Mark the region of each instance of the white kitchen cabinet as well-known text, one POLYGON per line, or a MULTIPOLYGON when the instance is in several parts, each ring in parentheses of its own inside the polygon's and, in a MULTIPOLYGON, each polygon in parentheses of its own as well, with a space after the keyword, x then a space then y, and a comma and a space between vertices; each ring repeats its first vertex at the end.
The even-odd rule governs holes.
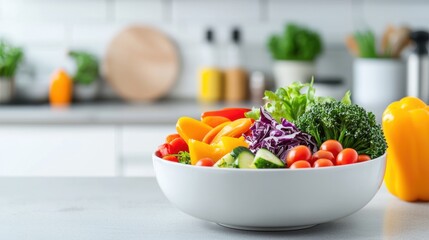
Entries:
POLYGON ((154 176, 152 161, 152 155, 156 148, 164 142, 167 135, 176 132, 174 124, 164 125, 160 124, 158 125, 140 125, 132 126, 130 125, 122 127, 120 138, 120 155, 123 168, 122 171, 125 176, 154 176))
POLYGON ((0 176, 115 176, 117 172, 117 129, 113 126, 81 125, 4 125, 0 127, 0 176))

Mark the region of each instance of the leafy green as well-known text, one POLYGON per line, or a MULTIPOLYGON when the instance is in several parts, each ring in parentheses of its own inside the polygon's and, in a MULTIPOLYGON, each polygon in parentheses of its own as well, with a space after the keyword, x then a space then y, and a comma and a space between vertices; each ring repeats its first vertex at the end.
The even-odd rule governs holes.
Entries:
POLYGON ((375 37, 372 31, 371 30, 367 30, 365 31, 361 31, 355 32, 354 37, 359 49, 359 57, 366 58, 377 58, 379 57, 376 50, 376 43, 375 37))
POLYGON ((284 31, 281 35, 272 35, 269 39, 267 44, 273 58, 279 60, 295 60, 312 61, 321 53, 322 49, 322 42, 319 34, 301 26, 292 23, 285 26, 284 31))
POLYGON ((371 112, 367 112, 360 106, 351 103, 347 99, 340 102, 334 101, 317 103, 311 107, 311 109, 300 116, 295 123, 298 128, 314 137, 319 147, 325 141, 331 139, 337 140, 342 144, 344 148, 353 148, 360 154, 367 154, 374 158, 381 156, 385 152, 387 145, 381 127, 376 121, 375 115, 371 112))
POLYGON ((77 66, 77 70, 74 76, 73 77, 73 81, 80 84, 88 85, 97 80, 99 76, 99 66, 97 58, 93 55, 89 53, 81 51, 71 51, 70 53, 69 51, 69 56, 73 58, 75 61, 77 66))
MULTIPOLYGON (((331 97, 319 97, 315 96, 315 89, 313 86, 313 80, 309 83, 305 83, 295 82, 285 88, 280 88, 275 91, 277 92, 265 91, 265 96, 264 98, 267 102, 264 107, 276 121, 280 123, 282 117, 291 122, 296 121, 299 116, 300 116, 310 109, 314 104, 319 103, 337 101, 331 97)), ((245 116, 253 119, 258 120, 260 116, 260 108, 253 108, 250 112, 246 113, 245 116)), ((349 92, 343 97, 350 102, 350 93, 349 92)))
POLYGON ((9 44, 4 41, 0 41, 0 76, 9 78, 14 77, 17 69, 23 58, 23 52, 21 48, 15 47, 9 44))
POLYGON ((178 154, 174 154, 177 156, 178 160, 179 163, 186 164, 191 164, 190 156, 189 152, 184 151, 180 151, 178 154))

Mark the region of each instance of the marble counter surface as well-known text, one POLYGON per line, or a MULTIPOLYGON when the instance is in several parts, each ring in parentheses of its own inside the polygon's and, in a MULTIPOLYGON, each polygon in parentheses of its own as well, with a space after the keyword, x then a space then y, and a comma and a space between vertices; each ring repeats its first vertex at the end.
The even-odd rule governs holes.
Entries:
POLYGON ((394 198, 383 186, 369 204, 356 213, 342 219, 303 230, 284 232, 256 232, 235 230, 222 227, 216 224, 196 219, 181 212, 168 202, 157 185, 155 178, 0 178, 0 239, 44 239, 81 239, 205 239, 319 239, 426 239, 429 234, 429 203, 407 203, 394 198))

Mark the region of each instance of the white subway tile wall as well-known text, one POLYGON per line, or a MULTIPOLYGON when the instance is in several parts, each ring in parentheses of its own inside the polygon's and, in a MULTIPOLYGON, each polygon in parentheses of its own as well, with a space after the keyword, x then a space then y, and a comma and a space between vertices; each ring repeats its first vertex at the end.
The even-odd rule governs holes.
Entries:
POLYGON ((27 57, 23 69, 33 69, 38 81, 49 81, 50 74, 59 67, 71 67, 65 53, 70 49, 82 49, 92 51, 102 59, 111 38, 122 29, 131 24, 145 24, 158 28, 170 36, 176 43, 180 51, 182 66, 180 77, 170 96, 187 98, 196 96, 197 86, 196 76, 200 57, 199 45, 202 41, 205 29, 211 27, 215 31, 221 53, 228 41, 230 30, 235 26, 241 27, 243 33, 245 66, 250 70, 260 70, 271 73, 271 60, 265 45, 268 36, 272 33, 281 31, 284 24, 291 21, 304 24, 320 32, 325 42, 325 51, 318 60, 317 75, 339 77, 350 83, 352 72, 352 58, 348 53, 343 43, 346 35, 359 28, 369 26, 380 34, 387 24, 407 24, 413 27, 428 27, 429 2, 421 0, 408 1, 332 0, 321 1, 311 0, 300 1, 284 0, 73 0, 0 0, 0 38, 5 38, 25 48, 27 57))

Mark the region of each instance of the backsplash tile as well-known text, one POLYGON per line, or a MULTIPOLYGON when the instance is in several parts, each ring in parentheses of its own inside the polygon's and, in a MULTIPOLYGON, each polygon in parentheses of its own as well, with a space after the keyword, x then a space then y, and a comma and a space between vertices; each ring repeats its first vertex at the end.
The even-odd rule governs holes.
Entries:
POLYGON ((350 84, 353 60, 344 46, 344 38, 354 30, 368 26, 376 30, 379 35, 388 23, 398 24, 405 23, 415 27, 428 27, 429 15, 426 14, 429 4, 424 1, 403 2, 399 1, 342 0, 327 0, 322 2, 314 0, 294 1, 288 0, 77 0, 0 0, 0 38, 6 38, 25 48, 27 57, 24 69, 33 69, 38 80, 48 81, 52 71, 62 66, 70 66, 66 54, 69 49, 82 49, 90 51, 102 58, 111 39, 124 28, 132 24, 145 24, 159 29, 170 37, 178 46, 182 62, 180 76, 170 96, 187 98, 196 96, 197 88, 197 73, 200 62, 200 47, 203 40, 204 33, 208 27, 212 28, 215 32, 220 55, 223 56, 233 27, 238 26, 242 30, 244 65, 250 70, 260 70, 270 73, 272 61, 265 45, 269 34, 282 32, 285 23, 291 21, 304 24, 320 32, 325 44, 325 50, 318 59, 317 72, 323 76, 341 77, 350 84))
POLYGON ((68 23, 79 22, 101 22, 107 20, 107 0, 92 0, 88 1, 82 0, 64 0, 60 1, 52 0, 3 0, 1 10, 1 21, 28 22, 26 23, 43 22, 68 23))
POLYGON ((261 17, 259 9, 260 0, 232 0, 234 1, 226 0, 209 1, 191 0, 174 0, 172 7, 173 21, 192 21, 190 22, 199 21, 212 23, 225 22, 231 22, 235 23, 251 21, 254 22, 260 21, 261 17))
POLYGON ((162 0, 143 0, 145 1, 137 0, 121 0, 114 2, 114 21, 126 22, 147 21, 161 21, 165 20, 164 7, 166 6, 162 0))

